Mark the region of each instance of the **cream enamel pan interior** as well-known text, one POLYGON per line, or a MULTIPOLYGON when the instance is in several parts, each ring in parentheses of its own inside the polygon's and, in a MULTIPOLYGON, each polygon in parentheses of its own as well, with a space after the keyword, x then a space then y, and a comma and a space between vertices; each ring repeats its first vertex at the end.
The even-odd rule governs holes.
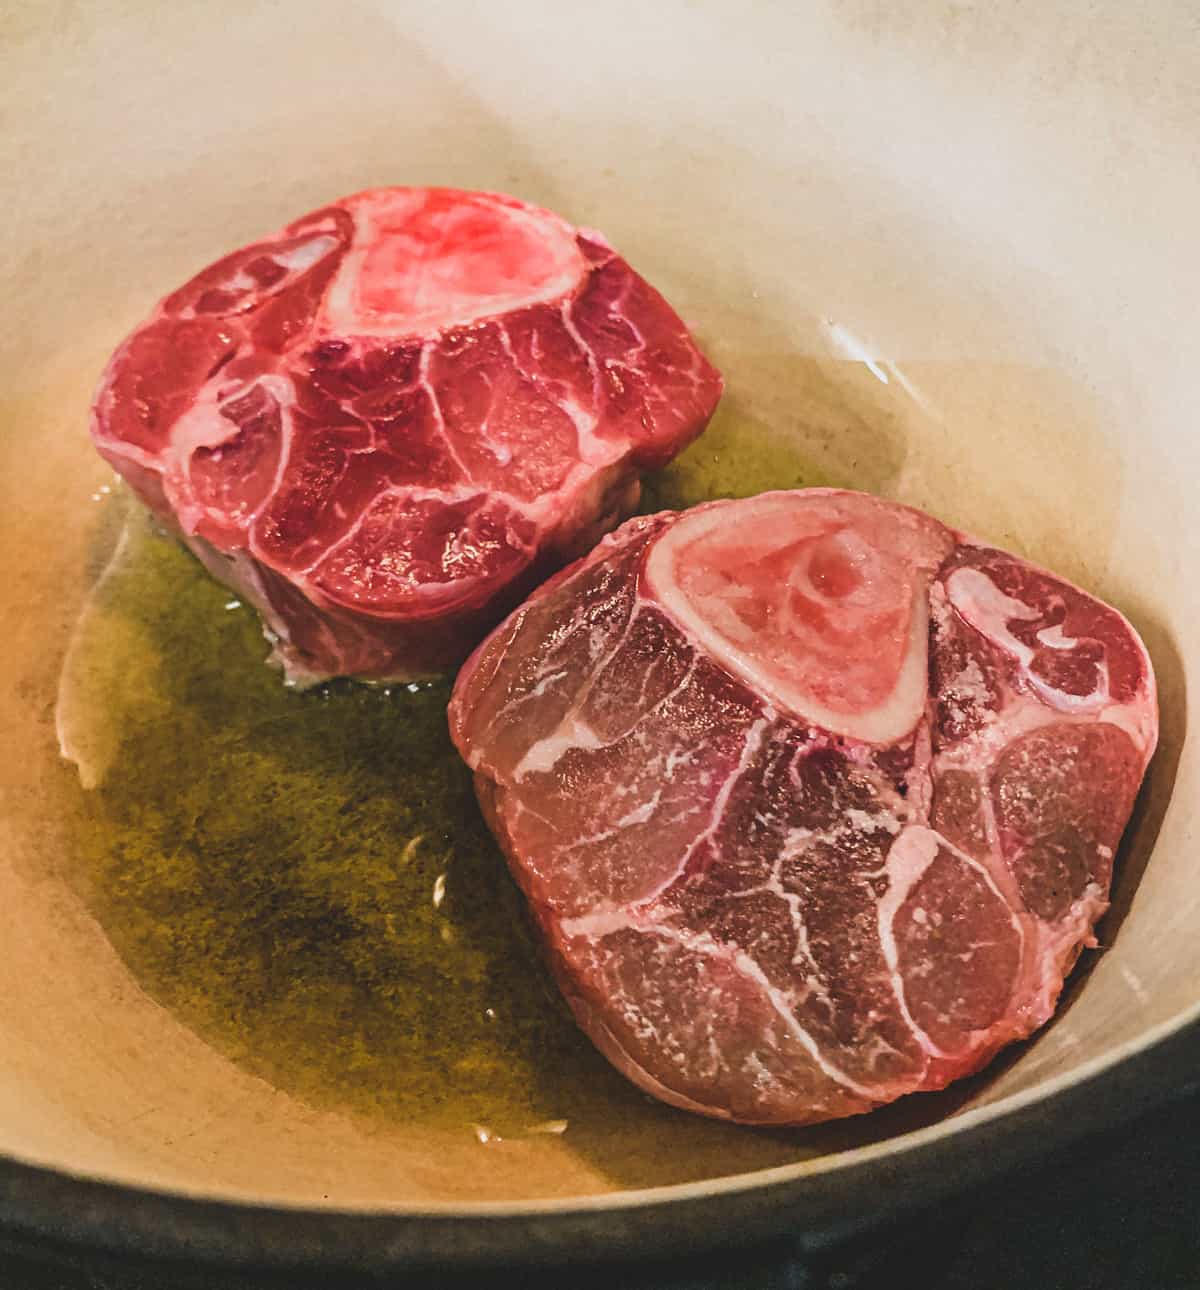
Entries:
POLYGON ((714 3, 277 5, 9 4, 3 26, 4 277, 0 545, 4 557, 0 793, 0 1223, 87 1239, 235 1258, 475 1258, 679 1246, 783 1227, 824 1229, 943 1189, 1120 1116, 1189 1076, 1200 1004, 1200 862, 1196 853, 1198 756, 1188 733, 1188 680, 1200 673, 1198 442, 1200 299, 1200 33, 1192 4, 929 4, 741 5, 714 3), (1062 572, 1119 605, 1145 637, 1161 683, 1162 741, 1122 853, 1112 912, 1050 1029, 961 1090, 820 1131, 779 1135, 709 1125, 657 1108, 496 1143, 416 1117, 376 1120, 270 1080, 191 1029, 121 957, 73 879, 62 822, 54 712, 65 649, 105 550, 109 475, 85 440, 88 397, 108 353, 158 296, 219 254, 335 196, 382 183, 432 183, 508 190, 603 231, 676 304, 727 377, 728 395, 702 451, 754 455, 766 484, 845 483, 904 500, 1062 572))

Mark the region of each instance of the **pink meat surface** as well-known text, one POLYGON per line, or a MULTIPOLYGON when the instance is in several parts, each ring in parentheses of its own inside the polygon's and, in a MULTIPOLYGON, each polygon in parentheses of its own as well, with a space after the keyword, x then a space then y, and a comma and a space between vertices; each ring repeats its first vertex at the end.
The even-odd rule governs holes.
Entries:
POLYGON ((95 398, 91 428, 96 447, 150 507, 183 536, 213 573, 258 606, 288 677, 302 684, 333 675, 407 680, 452 666, 541 578, 588 548, 637 504, 639 472, 665 464, 703 429, 721 393, 721 381, 670 306, 595 233, 578 231, 550 212, 499 195, 440 189, 387 188, 367 191, 331 204, 218 261, 165 299, 113 355, 95 398))
POLYGON ((1027 1035, 1050 1018, 1065 977, 1107 906, 1113 858, 1158 734, 1155 683, 1146 650, 1124 617, 1070 584, 910 509, 861 494, 814 488, 631 520, 532 597, 482 644, 460 674, 449 714, 454 741, 474 772, 479 799, 540 924, 554 972, 584 1031, 623 1073, 656 1096, 688 1110, 749 1123, 800 1124, 869 1110, 912 1091, 936 1089, 979 1068, 1002 1046, 1027 1035))

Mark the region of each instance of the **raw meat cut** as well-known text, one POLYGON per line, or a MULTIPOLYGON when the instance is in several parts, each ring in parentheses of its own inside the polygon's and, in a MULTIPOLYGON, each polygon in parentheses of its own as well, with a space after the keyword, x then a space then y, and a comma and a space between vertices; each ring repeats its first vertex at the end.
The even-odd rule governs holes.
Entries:
POLYGON ((910 509, 861 494, 814 488, 631 520, 534 595, 481 645, 460 673, 450 711, 453 739, 474 773, 479 800, 541 927, 553 970, 582 1028, 621 1071, 660 1099, 697 1112, 752 1123, 805 1123, 868 1110, 908 1092, 944 1087, 1049 1019, 1068 970, 1106 907, 1114 854, 1158 734, 1154 676, 1143 644, 1120 614, 1067 583, 910 509))
POLYGON ((213 573, 257 605, 289 679, 303 684, 332 675, 408 680, 458 663, 483 634, 545 575, 588 548, 637 504, 639 471, 663 465, 702 431, 721 393, 721 381, 668 304, 595 233, 577 231, 556 215, 502 195, 388 187, 342 199, 217 262, 165 299, 113 355, 95 398, 91 428, 97 448, 149 506, 182 535, 213 573))

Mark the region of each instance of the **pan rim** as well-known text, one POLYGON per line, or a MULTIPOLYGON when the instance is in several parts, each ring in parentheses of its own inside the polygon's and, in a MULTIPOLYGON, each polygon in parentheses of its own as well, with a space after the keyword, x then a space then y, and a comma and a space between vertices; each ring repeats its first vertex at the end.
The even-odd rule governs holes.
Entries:
MULTIPOLYGON (((1004 1125, 1111 1083, 1119 1072, 1152 1062, 1136 1086, 1142 1097, 1122 1101, 1098 1124, 1113 1125, 1169 1098, 1172 1087, 1149 1080, 1155 1052, 1173 1041, 1200 1038, 1200 1002, 1077 1068, 991 1103, 881 1141, 787 1165, 698 1181, 590 1195, 524 1201, 434 1202, 416 1207, 323 1205, 138 1184, 109 1176, 89 1175, 0 1153, 0 1230, 76 1247, 100 1248, 121 1255, 195 1261, 242 1267, 356 1267, 436 1262, 466 1265, 523 1252, 540 1262, 567 1255, 583 1228, 591 1257, 616 1257, 631 1244, 624 1223, 608 1234, 594 1232, 595 1223, 622 1220, 635 1225, 669 1214, 678 1218, 693 1207, 779 1195, 782 1203, 754 1218, 741 1235, 748 1240, 803 1223, 802 1192, 817 1179, 842 1180, 885 1162, 894 1166, 936 1155, 950 1141, 995 1137, 1004 1125), (302 1247, 247 1228, 257 1220, 294 1228, 302 1247), (126 1222, 141 1206, 157 1211, 151 1225, 126 1222), (531 1249, 513 1240, 518 1231, 537 1237, 531 1249), (422 1230, 427 1224, 439 1231, 427 1250, 422 1230)), ((911 1209, 965 1187, 1089 1131, 1087 1121, 1054 1116, 1046 1133, 1011 1135, 1000 1151, 970 1152, 955 1170, 946 1170, 915 1195, 888 1197, 888 1210, 911 1209)), ((871 1215, 820 1214, 814 1230, 870 1227, 871 1215)), ((896 1178, 890 1175, 880 1186, 894 1193, 896 1178)))

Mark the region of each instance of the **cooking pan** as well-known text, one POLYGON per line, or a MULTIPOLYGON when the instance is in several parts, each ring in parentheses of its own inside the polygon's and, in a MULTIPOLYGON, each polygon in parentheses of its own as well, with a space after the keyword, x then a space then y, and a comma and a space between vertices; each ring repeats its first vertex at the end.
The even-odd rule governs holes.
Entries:
POLYGON ((13 1234, 226 1263, 378 1266, 680 1252, 788 1231, 814 1240, 937 1197, 1129 1114, 1166 1093, 1195 1067, 1200 999, 1194 748, 1187 738, 1187 680, 1200 666, 1197 394, 1200 32, 1188 3, 834 5, 389 3, 160 5, 10 3, 4 21, 5 273, 0 549, 5 557, 0 797, 0 1226, 13 1234), (388 182, 504 189, 600 230, 670 298, 726 375, 728 393, 708 434, 650 490, 665 504, 800 483, 850 485, 897 498, 1058 570, 1120 606, 1146 639, 1159 676, 1163 737, 1122 849, 1111 909, 1048 1030, 964 1085, 837 1125, 782 1133, 716 1125, 653 1104, 621 1083, 570 1029, 538 975, 503 862, 482 848, 468 864, 454 849, 479 823, 440 755, 437 688, 407 697, 335 686, 327 698, 283 692, 247 614, 139 519, 85 438, 88 397, 107 355, 158 296, 222 253, 337 195, 388 182), (417 729, 441 778, 435 819, 398 814, 364 860, 360 813, 410 802, 423 771, 417 729), (411 974, 393 939, 444 916, 446 958, 411 974), (492 1048, 481 1077, 466 998, 521 1034, 492 1048), (446 912, 412 904, 407 871, 424 880, 442 867, 446 912), (324 838, 312 870, 280 865, 286 836, 324 838), (459 1093, 491 1084, 509 1099, 494 1117, 459 1093), (369 748, 346 735, 360 718, 379 737, 369 748))

